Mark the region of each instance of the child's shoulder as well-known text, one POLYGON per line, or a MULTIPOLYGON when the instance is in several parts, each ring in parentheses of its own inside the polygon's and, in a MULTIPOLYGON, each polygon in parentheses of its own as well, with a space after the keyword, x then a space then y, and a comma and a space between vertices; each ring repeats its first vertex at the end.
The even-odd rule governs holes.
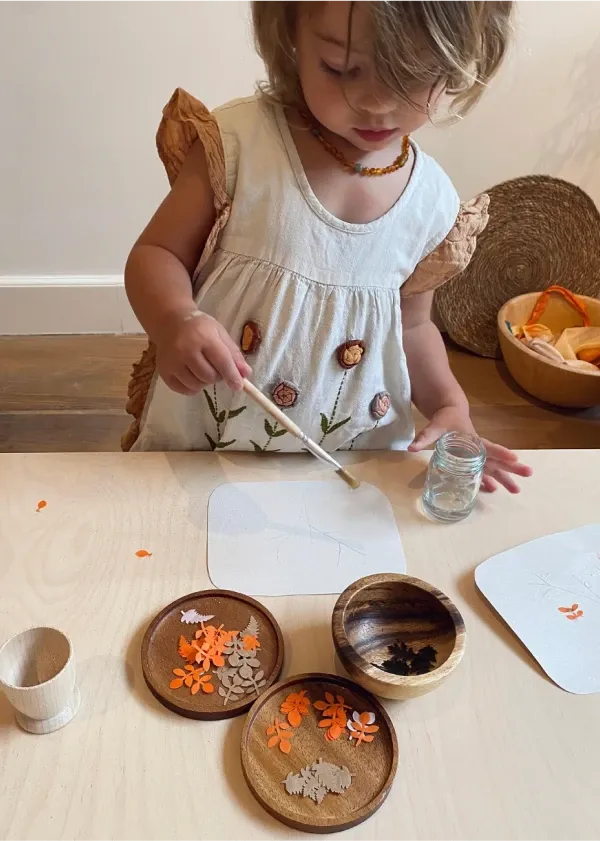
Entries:
POLYGON ((255 112, 259 106, 259 102, 261 97, 257 94, 245 97, 235 98, 213 109, 212 113, 222 115, 226 114, 228 112, 236 111, 239 113, 251 113, 255 112))
POLYGON ((421 170, 421 176, 424 182, 430 185, 430 188, 449 195, 458 197, 457 191, 450 177, 438 162, 413 141, 413 145, 416 152, 418 164, 421 170))
POLYGON ((420 218, 425 221, 428 232, 428 248, 434 247, 445 237, 456 221, 460 208, 460 199, 457 191, 450 177, 436 160, 414 143, 416 154, 416 187, 414 199, 417 206, 421 211, 420 218))

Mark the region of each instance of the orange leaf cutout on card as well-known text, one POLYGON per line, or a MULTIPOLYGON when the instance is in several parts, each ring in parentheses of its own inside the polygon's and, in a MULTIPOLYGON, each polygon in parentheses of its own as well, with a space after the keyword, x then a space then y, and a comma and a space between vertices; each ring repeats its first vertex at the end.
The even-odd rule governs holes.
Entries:
POLYGON ((293 732, 290 728, 290 725, 285 721, 281 721, 276 717, 273 724, 267 728, 266 733, 270 737, 267 742, 267 747, 272 748, 279 744, 279 750, 284 753, 289 754, 291 750, 291 744, 289 740, 293 736, 293 732))
POLYGON ((304 689, 299 692, 289 694, 280 707, 281 713, 285 714, 289 723, 294 727, 298 727, 301 723, 303 716, 309 713, 311 703, 304 689))
POLYGON ((144 549, 140 549, 135 553, 138 558, 143 558, 152 556, 152 553, 144 549))
POLYGON ((356 739, 356 747, 362 742, 372 742, 374 738, 374 734, 379 730, 379 726, 375 725, 375 715, 371 712, 364 712, 360 714, 355 710, 347 724, 350 739, 356 739))
POLYGON ((558 609, 561 613, 566 614, 566 618, 570 620, 574 620, 579 618, 583 616, 584 614, 583 610, 579 609, 579 603, 575 603, 570 607, 558 607, 558 609))
POLYGON ((47 506, 47 504, 46 500, 40 500, 37 505, 36 512, 37 514, 47 506))

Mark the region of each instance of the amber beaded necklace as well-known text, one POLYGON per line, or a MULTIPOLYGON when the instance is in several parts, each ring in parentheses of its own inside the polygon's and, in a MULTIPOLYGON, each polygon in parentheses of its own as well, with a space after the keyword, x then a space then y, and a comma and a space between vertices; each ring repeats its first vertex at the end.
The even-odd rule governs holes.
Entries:
POLYGON ((397 157, 393 163, 385 167, 366 167, 358 162, 349 161, 338 148, 325 138, 316 124, 305 111, 299 111, 300 115, 307 125, 311 132, 329 153, 338 160, 344 169, 349 172, 363 176, 379 176, 389 174, 395 172, 404 166, 408 159, 410 151, 410 141, 408 135, 403 136, 401 154, 397 157))

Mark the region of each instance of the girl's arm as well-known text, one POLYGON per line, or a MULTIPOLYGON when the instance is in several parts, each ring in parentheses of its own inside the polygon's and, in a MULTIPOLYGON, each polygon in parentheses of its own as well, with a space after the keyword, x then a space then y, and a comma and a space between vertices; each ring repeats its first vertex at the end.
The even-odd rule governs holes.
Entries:
POLYGON ((208 384, 223 378, 232 389, 241 389, 241 380, 251 372, 240 350, 222 326, 207 314, 191 315, 197 312, 192 290, 192 276, 214 222, 215 213, 205 156, 201 143, 197 142, 191 149, 171 190, 154 215, 132 249, 125 270, 125 285, 130 303, 140 322, 157 348, 157 370, 170 388, 182 394, 195 394, 208 384))
MULTIPOLYGON (((403 345, 406 356, 412 391, 412 401, 420 412, 428 419, 429 423, 408 449, 416 453, 431 445, 448 430, 476 434, 470 418, 468 399, 451 371, 443 339, 430 317, 434 292, 428 292, 402 299, 403 345)), ((488 455, 482 486, 485 490, 494 491, 499 483, 513 493, 517 493, 520 489, 510 474, 526 477, 531 475, 531 469, 519 463, 515 453, 491 442, 484 441, 488 455)))

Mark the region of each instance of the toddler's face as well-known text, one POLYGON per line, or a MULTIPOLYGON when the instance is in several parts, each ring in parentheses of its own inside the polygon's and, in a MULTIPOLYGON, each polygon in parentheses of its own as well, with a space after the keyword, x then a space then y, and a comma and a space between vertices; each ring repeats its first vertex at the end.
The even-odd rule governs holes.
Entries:
POLYGON ((344 138, 354 146, 367 152, 393 146, 398 148, 401 136, 415 131, 428 121, 428 100, 432 105, 436 97, 428 85, 411 91, 411 104, 396 95, 377 78, 373 60, 371 26, 367 3, 356 3, 353 10, 351 47, 347 62, 347 43, 350 2, 301 3, 297 26, 296 52, 299 74, 305 100, 314 117, 330 131, 344 138))

